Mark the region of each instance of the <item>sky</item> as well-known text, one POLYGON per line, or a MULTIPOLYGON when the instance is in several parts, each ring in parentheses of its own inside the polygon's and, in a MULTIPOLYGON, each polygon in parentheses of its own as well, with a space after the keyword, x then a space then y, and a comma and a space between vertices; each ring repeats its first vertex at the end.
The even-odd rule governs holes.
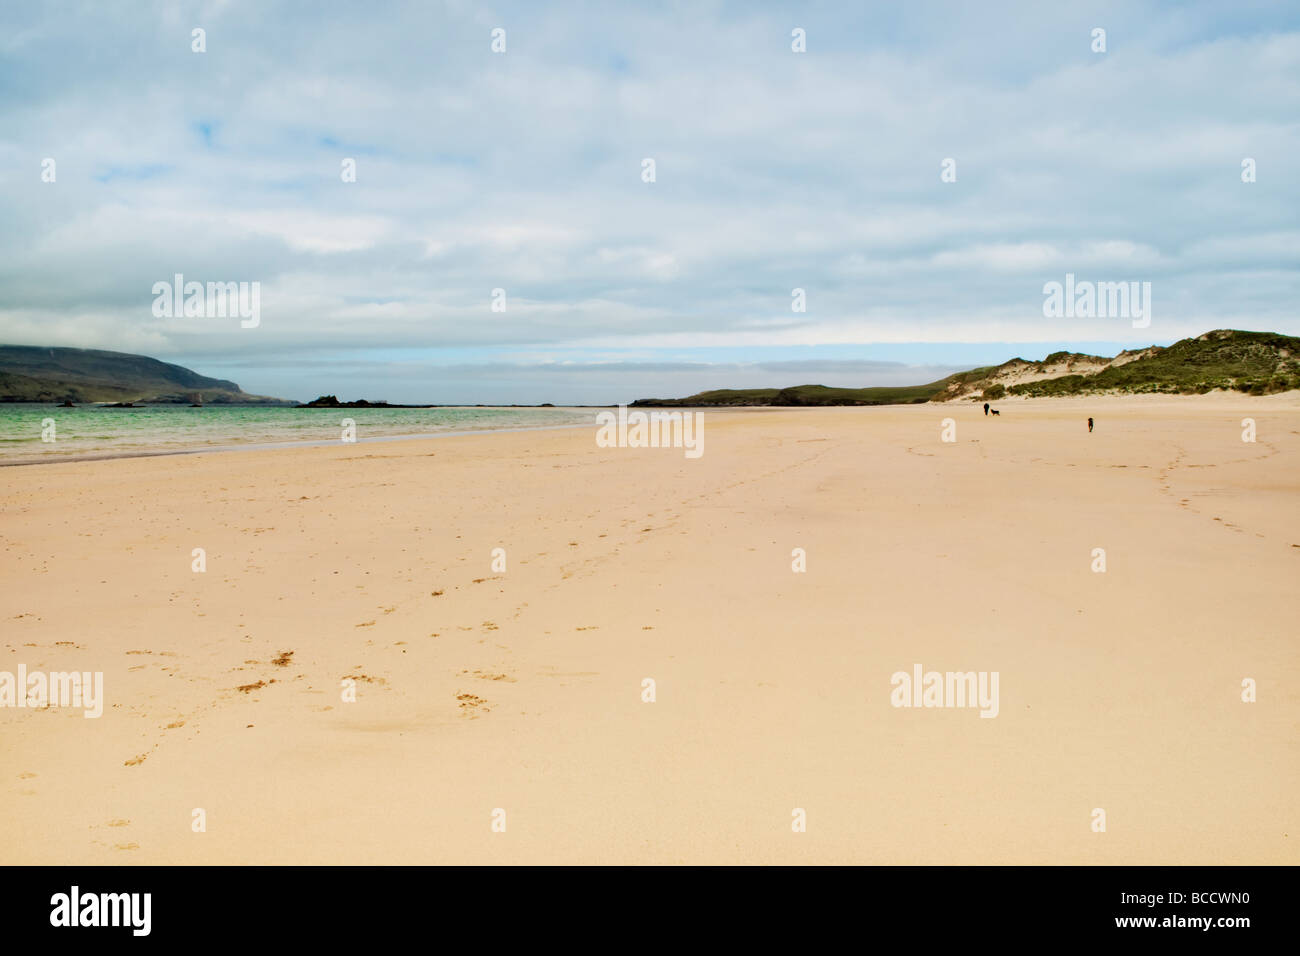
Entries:
POLYGON ((613 403, 727 387, 917 384, 962 369, 1066 349, 1104 355, 1228 327, 1300 334, 1300 4, 1268 2, 708 3, 298 2, 291 1, 0 4, 0 343, 115 349, 175 362, 263 395, 447 403, 613 403), (227 316, 156 315, 154 285, 179 273, 188 281, 259 283, 257 326, 227 316), (1116 315, 1047 316, 1043 287, 1070 274, 1079 281, 1150 283, 1149 325, 1116 315))

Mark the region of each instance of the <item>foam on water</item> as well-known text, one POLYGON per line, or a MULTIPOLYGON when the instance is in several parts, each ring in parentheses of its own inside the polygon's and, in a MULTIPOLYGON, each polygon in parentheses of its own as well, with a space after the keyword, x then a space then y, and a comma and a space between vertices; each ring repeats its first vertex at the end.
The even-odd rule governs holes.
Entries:
POLYGON ((307 409, 249 406, 207 406, 199 408, 163 404, 126 409, 87 405, 72 409, 50 404, 0 404, 0 464, 91 457, 129 456, 248 446, 338 442, 341 438, 344 418, 355 421, 357 441, 379 438, 580 425, 594 421, 594 410, 565 408, 442 408, 414 409, 336 408, 307 409), (54 420, 54 442, 41 440, 47 418, 54 420))

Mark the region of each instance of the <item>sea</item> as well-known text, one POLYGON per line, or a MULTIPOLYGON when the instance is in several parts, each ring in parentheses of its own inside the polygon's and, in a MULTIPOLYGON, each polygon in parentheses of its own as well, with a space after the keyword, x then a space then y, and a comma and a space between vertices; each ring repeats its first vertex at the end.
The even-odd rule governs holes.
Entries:
POLYGON ((53 404, 0 403, 0 465, 177 453, 336 443, 343 441, 347 419, 355 423, 356 443, 508 430, 594 426, 596 410, 572 408, 449 407, 431 408, 301 408, 266 406, 210 405, 196 408, 177 405, 147 405, 128 409, 89 404, 67 409, 53 404))

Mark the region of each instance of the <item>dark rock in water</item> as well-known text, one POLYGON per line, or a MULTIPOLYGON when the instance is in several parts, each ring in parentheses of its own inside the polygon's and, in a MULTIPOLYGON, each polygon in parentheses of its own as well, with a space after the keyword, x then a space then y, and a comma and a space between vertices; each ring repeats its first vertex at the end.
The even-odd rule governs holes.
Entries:
POLYGON ((386 401, 371 401, 363 399, 352 401, 342 402, 334 395, 323 395, 310 402, 298 405, 297 408, 365 408, 388 409, 411 408, 428 408, 437 406, 423 405, 390 404, 386 401))
POLYGON ((76 408, 77 406, 70 400, 66 400, 58 407, 65 408, 76 408))

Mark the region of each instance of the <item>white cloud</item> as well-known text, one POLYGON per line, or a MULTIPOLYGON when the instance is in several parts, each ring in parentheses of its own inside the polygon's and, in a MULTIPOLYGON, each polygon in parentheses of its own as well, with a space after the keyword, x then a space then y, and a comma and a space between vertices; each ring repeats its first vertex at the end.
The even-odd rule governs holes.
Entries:
MULTIPOLYGON (((963 2, 807 8, 808 54, 790 53, 788 12, 742 6, 615 7, 396 3, 379 17, 371 8, 342 8, 310 21, 273 5, 234 0, 204 5, 208 53, 189 52, 189 19, 168 3, 65 11, 11 4, 0 13, 0 340, 109 347, 190 358, 384 348, 509 350, 521 356, 595 347, 631 361, 643 350, 841 347, 878 342, 1162 341, 1229 324, 1297 333, 1300 182, 1289 174, 1300 146, 1300 12, 1245 2, 1166 8, 1114 1, 1089 12, 1109 27, 1111 53, 1095 56, 1073 9, 1024 0, 997 15, 963 2), (263 282, 263 325, 251 339, 237 328, 155 321, 148 313, 151 283, 175 274, 263 282), (1041 283, 1070 271, 1090 279, 1152 281, 1158 315, 1150 331, 1099 322, 1049 323, 1041 317, 1041 283), (509 53, 490 53, 488 29, 509 24, 509 53), (40 160, 57 158, 58 183, 40 183, 40 160), (1258 160, 1259 182, 1239 181, 1243 156, 1258 160), (507 288, 509 312, 489 313, 489 294, 507 288), (808 312, 790 312, 791 288, 807 289, 808 312), (340 182, 342 158, 358 160, 358 182, 340 182), (940 161, 956 158, 957 182, 940 182, 940 161), (640 181, 642 158, 656 158, 657 182, 640 181)), ((273 379, 250 384, 262 392, 290 391, 273 379)))

